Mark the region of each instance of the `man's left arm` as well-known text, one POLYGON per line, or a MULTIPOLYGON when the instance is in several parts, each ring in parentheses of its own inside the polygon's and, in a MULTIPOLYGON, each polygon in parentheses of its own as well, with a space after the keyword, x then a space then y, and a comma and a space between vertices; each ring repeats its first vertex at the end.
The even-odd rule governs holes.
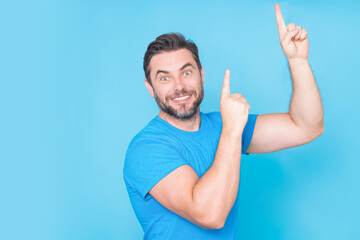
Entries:
POLYGON ((323 108, 320 94, 308 61, 308 57, 309 45, 306 30, 292 23, 286 26, 281 13, 280 6, 276 3, 275 8, 281 46, 288 60, 292 79, 293 89, 289 112, 285 113, 268 114, 258 115, 252 139, 247 151, 249 153, 263 153, 272 152, 280 150, 305 144, 313 140, 319 136, 324 132, 323 113, 323 108))

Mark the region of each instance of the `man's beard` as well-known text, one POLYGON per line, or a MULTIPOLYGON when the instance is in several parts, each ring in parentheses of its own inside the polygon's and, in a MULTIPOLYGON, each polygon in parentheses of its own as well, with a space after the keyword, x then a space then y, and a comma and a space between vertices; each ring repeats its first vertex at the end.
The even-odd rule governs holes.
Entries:
POLYGON ((154 89, 154 96, 157 103, 157 104, 161 110, 171 116, 176 118, 180 120, 186 120, 190 119, 196 114, 199 107, 202 101, 204 96, 204 92, 202 84, 201 83, 201 88, 198 95, 195 90, 192 90, 188 91, 185 89, 179 90, 181 91, 176 91, 173 95, 165 97, 165 101, 162 101, 158 96, 154 89), (169 101, 171 101, 171 98, 175 98, 186 95, 190 95, 190 94, 195 97, 195 100, 192 105, 187 111, 186 108, 186 104, 181 104, 180 106, 180 110, 177 110, 170 106, 169 101))

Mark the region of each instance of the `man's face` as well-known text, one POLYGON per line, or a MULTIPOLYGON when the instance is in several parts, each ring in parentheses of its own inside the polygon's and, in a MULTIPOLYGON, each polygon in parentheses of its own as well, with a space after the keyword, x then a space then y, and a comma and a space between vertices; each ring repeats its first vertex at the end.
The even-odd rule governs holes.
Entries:
POLYGON ((192 118, 197 112, 204 95, 203 88, 204 78, 203 69, 199 70, 192 54, 188 49, 180 49, 173 51, 160 53, 152 57, 149 65, 152 88, 146 79, 146 85, 150 93, 155 99, 161 111, 175 118, 184 120, 192 118))

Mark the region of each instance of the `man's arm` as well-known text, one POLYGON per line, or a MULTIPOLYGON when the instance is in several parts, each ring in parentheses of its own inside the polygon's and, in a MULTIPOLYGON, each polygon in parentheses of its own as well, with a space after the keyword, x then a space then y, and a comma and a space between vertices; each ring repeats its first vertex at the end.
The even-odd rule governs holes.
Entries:
POLYGON ((223 127, 215 157, 212 165, 206 173, 199 179, 194 170, 188 165, 181 166, 172 172, 155 185, 149 192, 158 202, 171 211, 179 215, 201 227, 209 229, 218 229, 222 228, 229 213, 235 201, 239 185, 242 133, 247 122, 250 106, 242 95, 238 94, 230 95, 229 81, 231 72, 227 71, 225 75, 221 97, 220 108, 223 123, 223 127))
POLYGON ((291 100, 289 113, 266 114, 258 116, 251 143, 247 151, 249 153, 263 153, 276 151, 305 144, 313 140, 319 136, 324 132, 323 113, 322 103, 319 91, 312 72, 308 62, 308 57, 309 45, 307 35, 307 31, 299 26, 295 26, 292 22, 286 28, 281 12, 280 7, 277 3, 275 8, 281 46, 288 60, 293 84, 293 94, 291 100))
POLYGON ((232 136, 231 133, 222 132, 213 164, 210 168, 200 179, 194 170, 188 165, 181 166, 172 172, 155 185, 150 191, 150 194, 162 205, 169 210, 179 215, 197 225, 206 229, 218 229, 222 228, 229 212, 235 201, 239 182, 241 149, 241 137, 232 136))
POLYGON ((324 132, 323 113, 323 108, 321 99, 319 91, 312 72, 307 59, 290 59, 289 64, 292 77, 293 87, 293 93, 290 105, 289 114, 296 125, 302 129, 306 129, 309 133, 320 134, 324 132))

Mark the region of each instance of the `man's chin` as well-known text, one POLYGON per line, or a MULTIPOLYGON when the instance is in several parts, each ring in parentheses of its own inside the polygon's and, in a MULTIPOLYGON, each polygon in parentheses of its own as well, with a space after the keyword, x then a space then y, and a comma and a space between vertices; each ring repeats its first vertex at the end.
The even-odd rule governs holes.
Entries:
POLYGON ((197 113, 198 112, 198 108, 196 109, 190 109, 187 111, 181 111, 176 113, 178 114, 176 114, 179 119, 181 119, 185 120, 193 118, 197 113))
POLYGON ((196 109, 190 109, 186 111, 183 110, 183 111, 176 110, 172 108, 168 108, 166 109, 162 109, 165 113, 171 116, 180 120, 187 120, 192 118, 196 115, 197 111, 196 109))
POLYGON ((179 120, 188 120, 193 118, 199 111, 199 106, 202 100, 202 97, 197 99, 194 101, 190 101, 186 103, 180 104, 175 104, 171 102, 162 102, 156 95, 155 99, 158 105, 162 112, 171 117, 175 118, 179 120))

